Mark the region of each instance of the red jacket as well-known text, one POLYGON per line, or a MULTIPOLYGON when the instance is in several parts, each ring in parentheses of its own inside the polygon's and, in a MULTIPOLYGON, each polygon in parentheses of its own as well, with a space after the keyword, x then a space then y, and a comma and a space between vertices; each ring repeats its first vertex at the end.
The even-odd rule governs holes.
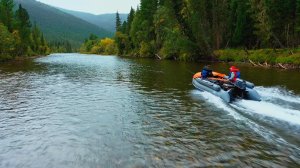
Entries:
POLYGON ((238 73, 240 70, 239 69, 235 67, 231 67, 230 69, 230 73, 231 72, 229 76, 229 80, 233 81, 231 82, 236 82, 236 81, 238 77, 238 73))

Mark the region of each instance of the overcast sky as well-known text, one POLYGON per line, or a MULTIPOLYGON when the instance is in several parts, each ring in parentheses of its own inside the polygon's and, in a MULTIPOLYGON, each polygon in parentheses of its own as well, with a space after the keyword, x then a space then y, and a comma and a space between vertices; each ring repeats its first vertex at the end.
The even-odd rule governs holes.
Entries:
POLYGON ((60 7, 66 9, 79 11, 91 13, 95 14, 114 13, 119 10, 119 13, 129 13, 131 7, 136 8, 139 4, 140 0, 37 0, 39 1, 53 6, 60 7))

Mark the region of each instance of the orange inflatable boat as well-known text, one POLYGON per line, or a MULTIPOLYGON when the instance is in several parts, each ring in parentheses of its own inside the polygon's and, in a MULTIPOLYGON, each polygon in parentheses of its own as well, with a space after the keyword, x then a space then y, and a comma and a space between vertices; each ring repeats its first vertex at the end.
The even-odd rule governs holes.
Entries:
POLYGON ((203 79, 200 71, 193 76, 192 84, 199 90, 209 92, 217 96, 218 96, 228 103, 237 99, 245 99, 249 100, 260 101, 261 99, 260 95, 257 92, 254 88, 255 87, 253 83, 243 80, 238 78, 234 83, 230 82, 227 78, 229 78, 224 74, 216 72, 213 72, 211 77, 210 77, 203 79))

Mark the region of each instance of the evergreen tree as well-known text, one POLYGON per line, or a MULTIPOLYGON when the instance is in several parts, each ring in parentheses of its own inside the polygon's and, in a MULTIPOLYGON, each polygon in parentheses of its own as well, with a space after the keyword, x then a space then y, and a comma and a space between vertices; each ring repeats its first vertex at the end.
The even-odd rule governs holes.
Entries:
POLYGON ((238 0, 231 0, 230 6, 229 25, 229 34, 228 39, 227 39, 230 43, 232 47, 244 47, 249 48, 253 45, 255 44, 256 40, 254 33, 253 20, 251 16, 250 4, 248 0, 245 2, 238 0))
POLYGON ((189 0, 191 1, 187 1, 186 6, 187 18, 188 26, 190 30, 194 37, 194 42, 196 46, 195 52, 194 54, 196 58, 194 59, 199 59, 202 55, 207 56, 211 55, 212 50, 211 46, 212 40, 210 29, 211 25, 208 18, 208 10, 206 10, 207 6, 209 6, 207 1, 189 0))
POLYGON ((201 59, 205 56, 211 57, 214 50, 231 47, 249 48, 280 47, 293 47, 299 45, 300 41, 300 0, 220 0, 140 0, 140 7, 135 12, 132 8, 126 22, 121 22, 117 12, 116 21, 116 27, 118 30, 115 36, 115 41, 120 55, 128 54, 138 56, 143 56, 152 57, 158 54, 160 57, 168 59, 196 60, 201 59))
POLYGON ((45 39, 43 33, 42 33, 40 41, 41 41, 41 44, 42 46, 46 46, 47 44, 45 39))
POLYGON ((128 27, 127 21, 125 21, 121 24, 123 25, 121 26, 120 30, 122 33, 126 33, 127 25, 128 27))
POLYGON ((295 33, 295 46, 300 43, 300 0, 296 0, 296 8, 295 21, 295 25, 294 29, 295 33))
POLYGON ((250 0, 251 9, 253 13, 252 17, 255 22, 254 25, 255 29, 254 33, 257 37, 261 47, 266 47, 270 46, 270 40, 273 35, 271 28, 270 18, 267 12, 268 9, 267 8, 266 1, 264 0, 250 0))
POLYGON ((213 14, 212 26, 213 24, 212 31, 214 36, 213 38, 214 44, 214 48, 216 49, 220 49, 223 45, 224 47, 224 39, 228 29, 229 8, 229 4, 228 1, 220 0, 211 1, 213 2, 212 14, 213 14))
POLYGON ((135 15, 135 11, 132 7, 130 11, 130 12, 127 18, 127 21, 126 34, 130 35, 129 34, 131 28, 131 25, 133 21, 135 15))
POLYGON ((118 11, 116 14, 116 31, 120 31, 121 29, 121 21, 118 11))
POLYGON ((14 31, 13 30, 13 10, 14 4, 13 0, 0 0, 0 22, 1 22, 7 27, 10 32, 14 31))
POLYGON ((29 18, 28 12, 23 8, 21 4, 20 4, 18 9, 16 12, 16 28, 18 31, 20 35, 21 41, 21 48, 19 49, 20 55, 26 54, 29 46, 31 43, 32 42, 30 37, 31 33, 31 24, 29 18))
POLYGON ((0 61, 5 59, 9 59, 12 55, 15 48, 15 43, 13 35, 9 32, 6 26, 3 25, 5 24, 0 23, 0 61))
POLYGON ((32 30, 31 25, 27 11, 20 4, 15 13, 13 12, 14 4, 12 0, 0 0, 0 25, 1 29, 0 33, 1 38, 0 41, 1 45, 0 50, 0 60, 7 58, 12 58, 16 56, 23 56, 40 54, 44 54, 50 51, 45 40, 44 37, 41 37, 42 33, 35 24, 32 30), (5 58, 2 56, 5 55, 5 58))
POLYGON ((157 9, 158 4, 158 0, 141 0, 140 9, 138 10, 137 11, 135 16, 132 22, 130 33, 130 37, 132 38, 133 44, 137 50, 137 54, 144 57, 154 57, 154 53, 158 50, 155 47, 155 36, 153 22, 153 17, 157 9))
POLYGON ((41 43, 41 33, 39 29, 35 23, 32 29, 32 34, 31 32, 32 36, 32 47, 31 47, 34 52, 39 52, 40 48, 42 44, 41 43))
MULTIPOLYGON (((290 41, 292 40, 294 33, 294 28, 296 24, 296 20, 295 19, 296 15, 297 1, 295 0, 287 0, 283 1, 273 0, 266 0, 266 3, 268 8, 269 18, 270 16, 271 29, 276 40, 286 47, 288 47, 293 44, 290 41)), ((278 42, 277 45, 278 47, 278 42)))

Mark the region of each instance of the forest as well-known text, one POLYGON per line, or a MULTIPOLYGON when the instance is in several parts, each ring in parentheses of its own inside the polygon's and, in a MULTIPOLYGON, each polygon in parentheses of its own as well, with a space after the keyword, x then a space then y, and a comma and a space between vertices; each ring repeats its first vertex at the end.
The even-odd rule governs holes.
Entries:
MULTIPOLYGON (((203 61, 210 60, 233 61, 249 61, 256 65, 265 64, 265 65, 282 63, 300 65, 300 0, 141 0, 138 9, 131 9, 126 21, 122 21, 119 13, 116 13, 116 32, 113 39, 105 38, 99 38, 93 35, 86 39, 79 51, 83 53, 104 54, 110 55, 115 54, 122 56, 141 57, 147 57, 187 61, 203 61)), ((18 56, 25 56, 40 55, 52 52, 73 52, 77 50, 70 40, 55 41, 47 42, 37 25, 31 23, 27 10, 20 5, 14 8, 14 0, 0 0, 0 60, 11 59, 18 56)))
POLYGON ((298 49, 300 40, 300 0, 141 0, 139 8, 131 10, 128 16, 127 21, 121 22, 119 14, 116 15, 116 30, 115 39, 117 50, 119 55, 127 56, 148 57, 156 57, 162 59, 169 59, 189 61, 195 61, 213 59, 225 60, 226 61, 252 60, 259 63, 293 63, 300 64, 300 54, 298 49))
POLYGON ((36 25, 31 23, 27 10, 22 7, 22 5, 18 6, 17 10, 14 10, 14 4, 13 0, 0 0, 0 61, 8 60, 17 57, 22 57, 40 55, 45 54, 50 52, 50 50, 42 32, 40 30, 36 25))
POLYGON ((93 54, 112 55, 114 55, 118 53, 117 47, 114 39, 108 38, 106 38, 102 39, 93 34, 91 34, 89 38, 85 40, 85 41, 80 48, 80 52, 82 53, 93 54))

